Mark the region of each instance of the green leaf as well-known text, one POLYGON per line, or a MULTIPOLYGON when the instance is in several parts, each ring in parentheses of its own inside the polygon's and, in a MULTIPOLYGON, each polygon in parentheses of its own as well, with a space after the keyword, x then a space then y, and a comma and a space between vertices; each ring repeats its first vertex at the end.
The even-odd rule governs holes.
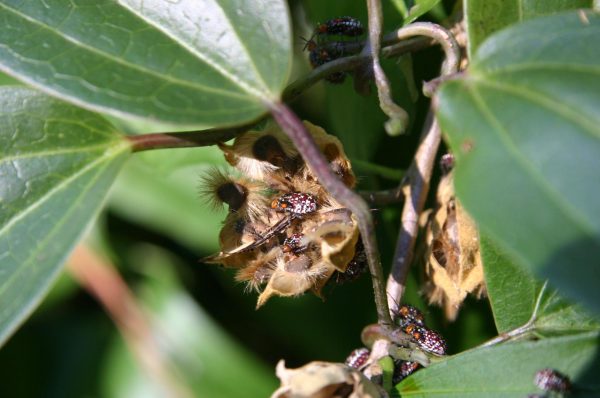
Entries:
MULTIPOLYGON (((175 258, 157 247, 144 245, 133 251, 132 256, 143 276, 138 288, 138 299, 150 315, 152 335, 160 342, 161 353, 166 363, 172 365, 180 385, 185 385, 196 397, 266 397, 277 387, 274 372, 230 338, 187 293, 173 271, 179 265, 175 258)), ((165 393, 155 381, 143 373, 120 342, 114 349, 107 363, 104 396, 132 396, 133 391, 144 397, 165 396, 165 393)))
POLYGON ((268 103, 276 101, 287 79, 290 65, 290 32, 288 10, 282 0, 209 0, 200 2, 192 0, 177 1, 155 0, 102 0, 90 2, 58 1, 51 2, 8 0, 0 3, 0 69, 47 92, 91 109, 122 117, 129 117, 176 127, 194 129, 250 121, 265 112, 268 103))
POLYGON ((407 17, 402 24, 407 25, 413 22, 420 17, 434 8, 441 0, 415 0, 413 5, 409 8, 407 17))
POLYGON ((557 291, 536 280, 532 273, 512 259, 488 238, 484 236, 481 240, 481 245, 487 290, 498 332, 505 333, 530 323, 533 332, 549 334, 572 333, 599 330, 600 324, 598 320, 593 318, 578 305, 573 304, 560 296, 557 291))
POLYGON ((481 252, 488 296, 492 309, 498 333, 503 333, 525 324, 530 319, 534 309, 540 285, 531 273, 517 264, 492 242, 488 237, 482 236, 481 241, 481 252))
POLYGON ((600 68, 600 46, 595 45, 600 33, 600 15, 591 12, 566 14, 540 18, 506 30, 492 37, 479 49, 467 74, 442 86, 439 95, 438 115, 457 160, 455 181, 457 193, 484 233, 488 235, 517 262, 527 266, 559 288, 564 295, 581 301, 600 314, 600 210, 598 174, 600 167, 600 68))
POLYGON ((466 29, 468 37, 468 49, 471 57, 483 41, 493 33, 512 24, 542 16, 568 10, 580 8, 591 8, 594 0, 551 0, 537 1, 515 0, 464 0, 466 29))
POLYGON ((129 152, 129 146, 107 121, 99 116, 53 99, 30 89, 3 85, 0 89, 0 146, 3 150, 0 160, 0 289, 0 343, 4 342, 8 337, 36 306, 57 274, 70 251, 101 206, 103 199, 129 152))
POLYGON ((597 377, 600 365, 596 357, 598 346, 598 333, 587 333, 576 335, 544 339, 536 341, 524 341, 502 344, 490 347, 474 349, 449 358, 417 372, 395 387, 403 397, 483 397, 489 398, 498 397, 525 397, 529 394, 542 392, 533 383, 535 373, 544 368, 553 368, 568 376, 578 391, 584 391, 590 396, 596 396, 600 391, 600 383, 597 377))

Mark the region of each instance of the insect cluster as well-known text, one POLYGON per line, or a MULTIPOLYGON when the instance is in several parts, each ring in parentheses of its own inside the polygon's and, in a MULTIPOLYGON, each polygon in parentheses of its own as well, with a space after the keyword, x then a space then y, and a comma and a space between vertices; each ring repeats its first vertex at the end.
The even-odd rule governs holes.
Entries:
MULTIPOLYGON (((350 38, 362 35, 364 30, 360 21, 352 17, 346 16, 331 19, 323 23, 318 24, 309 40, 306 40, 305 49, 309 51, 309 60, 313 68, 317 67, 346 55, 343 48, 343 38, 350 38), (339 40, 335 42, 329 39, 336 36, 339 40)), ((338 84, 344 82, 346 76, 345 72, 335 72, 326 77, 327 81, 338 84)))
MULTIPOLYGON (((445 355, 447 350, 446 342, 440 334, 426 327, 424 317, 420 310, 410 305, 404 304, 399 307, 393 318, 394 323, 410 336, 415 344, 424 351, 440 355, 445 355)), ((394 367, 393 382, 395 385, 416 371, 420 369, 421 365, 416 362, 399 359, 394 359, 394 367)), ((352 351, 345 361, 346 365, 361 371, 367 368, 370 363, 370 351, 363 347, 352 351)))
MULTIPOLYGON (((250 288, 260 291, 257 308, 274 295, 295 296, 310 290, 319 295, 325 284, 334 276, 342 281, 358 276, 365 265, 356 221, 352 213, 327 193, 308 166, 304 162, 290 141, 277 126, 273 125, 262 131, 250 131, 238 136, 231 145, 220 144, 226 160, 235 169, 233 173, 213 172, 204 177, 204 192, 218 204, 227 203, 229 211, 219 236, 221 252, 204 260, 237 269, 236 280, 247 282, 250 288)), ((321 128, 304 121, 305 125, 337 176, 349 187, 355 186, 355 177, 340 142, 321 128)))

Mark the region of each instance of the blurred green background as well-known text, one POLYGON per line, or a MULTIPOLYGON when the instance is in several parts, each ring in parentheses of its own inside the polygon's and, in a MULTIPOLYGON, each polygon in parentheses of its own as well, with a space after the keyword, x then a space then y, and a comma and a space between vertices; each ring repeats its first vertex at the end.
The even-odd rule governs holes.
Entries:
MULTIPOLYGON (((275 363, 283 357, 292 368, 313 360, 343 361, 350 351, 360 346, 360 332, 364 326, 376 320, 370 280, 366 273, 355 283, 326 287, 325 301, 310 295, 295 299, 274 298, 259 310, 255 311, 256 293, 246 293, 244 286, 233 281, 233 273, 213 265, 200 264, 199 259, 217 251, 218 232, 225 213, 210 208, 198 198, 199 177, 206 168, 226 163, 216 147, 157 151, 137 154, 129 161, 111 192, 107 208, 95 225, 87 242, 114 264, 152 317, 153 331, 173 366, 177 379, 199 397, 267 397, 278 385, 274 372, 275 363)), ((118 330, 99 304, 83 290, 65 273, 41 306, 0 351, 0 372, 6 376, 0 386, 1 397, 141 397, 166 396, 160 384, 142 371, 127 348, 118 330)), ((421 96, 411 98, 411 85, 436 76, 441 60, 440 50, 431 48, 402 61, 412 67, 415 81, 406 80, 397 61, 385 61, 384 66, 392 83, 394 98, 412 115, 409 134, 391 139, 382 128, 387 117, 379 110, 375 93, 363 98, 354 92, 351 78, 341 85, 320 83, 291 104, 301 117, 321 126, 341 139, 351 159, 402 170, 409 165, 429 102, 421 96)), ((421 274, 417 267, 412 268, 405 300, 424 309, 429 325, 447 337, 450 353, 456 353, 480 343, 496 334, 488 302, 468 300, 455 324, 446 324, 438 308, 427 307, 419 293, 421 274)), ((351 15, 367 21, 363 2, 326 2, 312 0, 290 2, 295 29, 295 58, 292 80, 308 72, 309 67, 300 36, 309 37, 315 23, 336 16, 351 15)), ((392 257, 399 224, 400 205, 374 210, 383 262, 387 272, 392 257)), ((356 168, 360 189, 383 189, 392 187, 399 182, 386 179, 363 168, 356 168)), ((384 2, 385 32, 402 25, 402 17, 391 2, 384 2)), ((122 129, 131 133, 152 131, 152 126, 135 126, 116 120, 122 129)), ((452 1, 438 10, 437 17, 450 11, 452 1)))

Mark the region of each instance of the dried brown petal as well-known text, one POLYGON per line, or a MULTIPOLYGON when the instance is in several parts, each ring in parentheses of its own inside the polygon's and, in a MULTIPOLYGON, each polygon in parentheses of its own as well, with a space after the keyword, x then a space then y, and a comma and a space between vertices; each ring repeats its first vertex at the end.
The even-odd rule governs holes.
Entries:
POLYGON ((296 369, 287 369, 283 360, 277 364, 276 373, 281 382, 281 386, 272 394, 271 398, 374 398, 386 396, 382 389, 370 381, 358 371, 343 364, 322 362, 312 362, 296 369))
POLYGON ((442 178, 438 190, 438 201, 439 207, 432 216, 428 225, 427 238, 428 247, 426 257, 425 273, 427 278, 426 291, 430 302, 443 306, 448 320, 455 320, 461 304, 469 293, 475 294, 478 298, 485 294, 485 284, 479 246, 479 237, 477 228, 474 222, 466 212, 454 194, 453 179, 454 174, 450 173, 442 178))

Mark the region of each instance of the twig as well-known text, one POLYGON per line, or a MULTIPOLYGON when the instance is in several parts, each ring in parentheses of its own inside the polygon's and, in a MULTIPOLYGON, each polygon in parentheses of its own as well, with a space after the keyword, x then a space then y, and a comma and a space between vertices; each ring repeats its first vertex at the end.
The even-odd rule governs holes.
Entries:
POLYGON ((347 187, 343 183, 332 171, 329 164, 317 146, 312 137, 298 118, 284 103, 272 104, 271 112, 274 118, 284 131, 290 138, 307 164, 317 177, 319 181, 333 197, 352 212, 358 220, 358 224, 367 257, 372 280, 379 324, 391 325, 392 323, 385 295, 383 280, 383 275, 374 227, 370 209, 360 196, 347 187))
MULTIPOLYGON (((398 309, 404 290, 406 277, 411 263, 418 229, 418 220, 423 208, 428 191, 435 158, 441 139, 441 131, 432 109, 430 109, 423 130, 420 143, 405 180, 399 189, 403 190, 405 199, 401 220, 401 227, 396 246, 392 268, 387 283, 388 304, 394 313, 398 309)), ((397 30, 397 35, 400 40, 415 35, 427 35, 440 43, 445 53, 445 60, 442 67, 442 75, 449 75, 457 73, 460 59, 460 50, 455 40, 449 31, 437 25, 430 23, 415 23, 397 30)))
POLYGON ((132 152, 145 151, 145 150, 190 147, 198 147, 214 145, 218 143, 227 141, 233 138, 237 135, 251 128, 258 121, 255 121, 239 126, 228 128, 210 129, 202 131, 167 133, 158 133, 129 136, 125 137, 131 144, 132 148, 132 152))
POLYGON ((165 358, 153 337, 151 325, 140 307, 131 291, 112 265, 107 263, 85 246, 80 245, 74 251, 68 263, 68 269, 77 282, 100 302, 117 326, 128 347, 143 369, 164 388, 166 395, 174 397, 191 397, 194 395, 187 388, 176 380, 166 358, 165 358))
POLYGON ((396 135, 403 132, 408 124, 408 116, 407 112, 392 100, 389 82, 380 64, 379 56, 381 48, 381 38, 383 14, 380 0, 367 0, 369 28, 369 43, 362 52, 369 53, 372 60, 372 67, 379 98, 380 107, 390 118, 385 124, 386 131, 391 135, 396 135))

